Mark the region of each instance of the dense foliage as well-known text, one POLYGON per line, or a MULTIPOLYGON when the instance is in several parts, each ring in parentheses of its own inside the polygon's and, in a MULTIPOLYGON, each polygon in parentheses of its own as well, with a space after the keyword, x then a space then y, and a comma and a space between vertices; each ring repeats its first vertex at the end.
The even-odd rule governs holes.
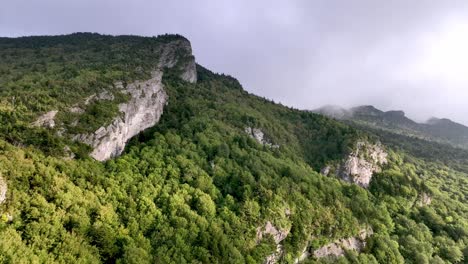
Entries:
MULTIPOLYGON (((162 45, 175 40, 187 40, 180 35, 166 35, 150 38, 131 36, 121 36, 117 37, 87 33, 77 33, 70 35, 47 37, 0 38, 0 124, 0 137, 12 143, 26 145, 32 144, 51 154, 62 151, 65 144, 73 145, 73 142, 63 142, 63 138, 51 143, 49 139, 38 142, 35 138, 43 138, 44 132, 39 129, 31 129, 27 127, 40 115, 51 110, 59 110, 56 120, 57 126, 77 133, 92 132, 101 126, 110 123, 114 117, 118 115, 118 103, 126 101, 128 97, 115 88, 115 81, 121 81, 125 84, 135 80, 148 78, 151 71, 160 57, 162 45), (90 100, 100 93, 109 93, 115 100, 90 100), (79 115, 70 111, 72 107, 84 109, 86 115, 79 115), (51 144, 62 145, 62 148, 50 147, 51 144)), ((75 148, 81 148, 80 152, 86 152, 81 145, 75 148)))
MULTIPOLYGON (((293 263, 305 247, 312 250, 339 239, 357 235, 362 228, 371 227, 374 231, 362 253, 350 252, 338 259, 306 259, 306 263, 459 263, 468 258, 468 201, 466 153, 438 144, 439 151, 458 157, 456 164, 438 155, 418 155, 418 144, 432 148, 423 141, 409 138, 395 140, 395 134, 372 131, 365 132, 319 115, 288 108, 249 94, 231 77, 212 73, 199 65, 197 85, 181 81, 174 72, 167 70, 164 75, 164 83, 170 99, 159 124, 133 139, 122 156, 104 163, 97 162, 83 155, 74 159, 63 158, 59 150, 67 144, 74 144, 57 135, 53 129, 31 127, 26 121, 17 126, 8 118, 1 123, 0 156, 0 175, 8 184, 7 202, 0 205, 0 262, 11 263, 31 262, 37 263, 261 263, 277 249, 273 237, 257 240, 257 228, 262 227, 269 221, 278 228, 291 231, 283 242, 284 253, 281 262, 293 263), (351 150, 358 139, 373 141, 379 139, 388 145, 389 163, 382 172, 375 175, 368 190, 318 173, 325 164, 339 161, 351 150), (245 132, 246 127, 262 129, 269 144, 262 145, 245 132), (432 197, 431 204, 423 204, 422 195, 432 197)), ((112 57, 102 56, 115 50, 99 49, 99 43, 114 38, 77 34, 57 41, 46 37, 12 44, 9 52, 18 56, 39 43, 67 43, 86 64, 91 60, 105 68, 114 63, 112 57), (93 59, 87 57, 86 46, 90 38, 96 38, 93 59)), ((33 103, 22 103, 24 112, 8 109, 12 94, 44 93, 47 99, 54 90, 42 86, 29 90, 9 73, 0 84, 2 105, 0 116, 18 115, 18 120, 28 120, 29 116, 67 102, 60 99, 33 103)), ((46 70, 39 74, 44 80, 69 80, 46 70)), ((142 78, 151 69, 149 59, 142 62, 142 78)), ((170 41, 172 37, 167 36, 147 41, 170 41)), ((133 40, 124 36, 120 41, 125 46, 133 40)), ((145 54, 149 44, 133 52, 145 54)), ((128 65, 139 67, 140 62, 130 60, 128 65)), ((77 91, 76 98, 84 99, 87 95, 77 91)), ((85 112, 83 118, 91 118, 96 114, 85 112)), ((64 50, 64 57, 73 52, 64 50)))

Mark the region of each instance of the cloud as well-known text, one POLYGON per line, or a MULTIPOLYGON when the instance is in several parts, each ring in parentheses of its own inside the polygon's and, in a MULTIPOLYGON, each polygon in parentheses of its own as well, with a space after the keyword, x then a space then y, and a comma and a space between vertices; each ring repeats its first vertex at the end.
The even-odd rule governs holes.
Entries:
POLYGON ((434 116, 447 117, 468 124, 468 75, 464 72, 468 67, 468 53, 466 48, 468 40, 468 2, 463 0, 443 1, 404 0, 386 1, 362 0, 345 1, 269 0, 250 1, 244 0, 233 1, 205 0, 194 1, 108 0, 48 0, 36 1, 16 0, 3 3, 0 12, 0 35, 9 36, 48 34, 61 34, 79 31, 87 31, 114 34, 156 35, 168 32, 183 34, 191 40, 198 62, 215 71, 227 73, 237 77, 248 91, 300 108, 312 109, 327 104, 350 106, 362 104, 372 104, 384 109, 404 109, 412 117, 421 120, 434 116))

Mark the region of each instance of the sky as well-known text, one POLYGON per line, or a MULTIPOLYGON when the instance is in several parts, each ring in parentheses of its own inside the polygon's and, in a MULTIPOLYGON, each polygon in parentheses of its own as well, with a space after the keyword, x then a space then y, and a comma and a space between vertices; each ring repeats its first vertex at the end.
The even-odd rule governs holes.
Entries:
POLYGON ((364 0, 255 0, 201 0, 193 1, 174 0, 168 1, 151 0, 3 0, 0 12, 0 36, 51 35, 79 32, 95 32, 114 35, 125 34, 152 36, 167 33, 178 33, 190 39, 197 62, 215 72, 228 74, 237 78, 247 91, 299 109, 313 109, 326 105, 349 107, 360 105, 373 105, 383 110, 404 110, 409 117, 422 122, 433 116, 449 118, 468 125, 468 1, 464 0, 398 0, 386 1, 364 0))

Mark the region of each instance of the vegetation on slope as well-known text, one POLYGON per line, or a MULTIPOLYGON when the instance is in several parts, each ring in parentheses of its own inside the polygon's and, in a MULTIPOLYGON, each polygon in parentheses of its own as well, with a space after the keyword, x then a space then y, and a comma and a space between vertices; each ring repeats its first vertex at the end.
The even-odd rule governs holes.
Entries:
MULTIPOLYGON (((342 123, 315 114, 288 108, 249 94, 231 77, 212 73, 198 66, 199 83, 190 84, 180 80, 174 72, 165 71, 164 83, 169 95, 169 103, 158 125, 133 139, 122 156, 101 164, 85 156, 70 160, 62 158, 56 150, 63 146, 52 144, 62 140, 53 130, 11 126, 8 120, 0 124, 2 132, 0 143, 0 175, 9 183, 8 200, 0 206, 2 217, 0 221, 0 262, 115 263, 260 263, 277 249, 272 237, 257 242, 256 230, 270 220, 276 227, 291 231, 283 243, 285 253, 281 261, 290 264, 307 245, 312 250, 338 239, 357 235, 361 227, 370 226, 375 230, 363 253, 349 252, 340 259, 307 259, 308 263, 459 263, 468 258, 468 219, 467 172, 449 163, 438 162, 440 156, 421 157, 411 150, 416 145, 410 138, 399 146, 389 143, 389 163, 382 172, 374 176, 369 190, 318 173, 325 163, 341 160, 358 139, 391 141, 394 135, 369 135, 342 123), (246 127, 259 128, 276 147, 261 144, 244 132, 246 127), (3 128, 18 134, 29 133, 28 143, 10 138, 3 128), (432 198, 431 205, 422 205, 420 201, 423 192, 432 198)), ((449 148, 459 157, 458 164, 466 164, 466 158, 455 149, 449 148)), ((26 94, 27 87, 18 84, 17 90, 26 94)), ((11 111, 19 114, 37 111, 29 108, 24 112, 11 111)), ((55 78, 46 72, 42 78, 55 78)), ((442 156, 445 148, 442 144, 439 149, 442 156)), ((101 57, 102 63, 107 63, 107 57, 101 57)), ((7 92, 1 98, 10 98, 7 92)))
MULTIPOLYGON (((129 97, 114 87, 114 81, 121 81, 125 84, 136 80, 147 79, 161 55, 161 46, 173 41, 186 39, 178 35, 165 35, 149 38, 133 36, 111 36, 87 33, 76 33, 69 35, 57 36, 10 38, 0 38, 0 120, 1 126, 0 137, 11 143, 22 145, 34 145, 49 154, 63 153, 63 146, 71 145, 78 154, 85 155, 86 149, 62 138, 51 140, 43 129, 31 127, 31 123, 44 113, 53 110, 60 110, 55 121, 55 132, 70 131, 77 133, 94 132, 98 128, 109 123, 119 113, 118 104, 127 101, 129 97), (109 93, 115 100, 92 100, 85 106, 85 100, 104 92, 109 93), (71 112, 71 107, 79 107, 86 111, 84 115, 71 112), (77 118, 77 123, 73 123, 77 118)), ((188 54, 179 54, 182 58, 188 54)))

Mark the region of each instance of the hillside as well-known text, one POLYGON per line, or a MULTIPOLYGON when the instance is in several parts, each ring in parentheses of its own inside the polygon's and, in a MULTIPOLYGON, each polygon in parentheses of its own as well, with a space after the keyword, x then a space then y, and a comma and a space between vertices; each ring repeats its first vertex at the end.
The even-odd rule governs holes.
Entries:
POLYGON ((468 152, 448 146, 386 132, 363 129, 317 114, 286 107, 246 92, 237 80, 230 76, 215 73, 195 63, 188 40, 175 34, 150 38, 127 36, 114 37, 85 33, 61 36, 0 39, 0 205, 0 263, 336 263, 462 263, 468 256, 468 152), (438 149, 432 156, 425 149, 438 149))
POLYGON ((336 106, 326 106, 313 111, 336 119, 350 121, 353 123, 372 128, 384 130, 399 134, 405 135, 442 143, 446 143, 456 147, 468 149, 468 127, 450 120, 446 119, 431 118, 426 123, 418 123, 408 118, 403 111, 382 111, 372 106, 362 106, 346 109, 336 106))

